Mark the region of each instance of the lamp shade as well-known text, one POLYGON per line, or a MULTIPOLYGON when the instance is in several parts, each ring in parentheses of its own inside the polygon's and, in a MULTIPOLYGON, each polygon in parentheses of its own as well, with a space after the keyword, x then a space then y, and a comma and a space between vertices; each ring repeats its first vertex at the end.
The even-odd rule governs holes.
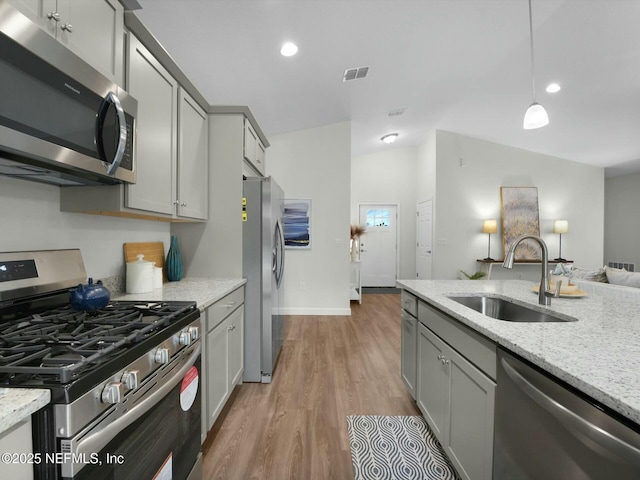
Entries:
POLYGON ((544 107, 536 102, 535 102, 530 105, 525 114, 523 124, 523 129, 535 129, 540 128, 547 125, 549 121, 548 115, 544 107))
POLYGON ((482 233, 494 234, 497 233, 497 220, 493 219, 489 219, 491 220, 484 220, 483 226, 482 233))
POLYGON ((568 233, 568 221, 566 220, 556 220, 554 223, 553 233, 560 234, 564 234, 568 233))

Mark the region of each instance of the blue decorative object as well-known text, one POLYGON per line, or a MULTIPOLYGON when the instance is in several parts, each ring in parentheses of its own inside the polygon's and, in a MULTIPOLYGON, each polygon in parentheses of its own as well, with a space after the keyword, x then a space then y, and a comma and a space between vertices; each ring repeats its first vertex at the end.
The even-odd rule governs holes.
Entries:
POLYGON ((79 284, 74 290, 70 290, 69 299, 71 306, 75 309, 81 311, 95 311, 104 308, 108 303, 110 299, 110 293, 108 289, 104 287, 101 280, 98 280, 97 284, 93 284, 93 278, 88 278, 88 285, 79 284))
POLYGON ((178 245, 178 241, 176 236, 171 236, 171 241, 169 250, 167 255, 166 264, 166 271, 167 277, 169 281, 177 281, 181 280, 183 273, 183 264, 181 256, 178 245))

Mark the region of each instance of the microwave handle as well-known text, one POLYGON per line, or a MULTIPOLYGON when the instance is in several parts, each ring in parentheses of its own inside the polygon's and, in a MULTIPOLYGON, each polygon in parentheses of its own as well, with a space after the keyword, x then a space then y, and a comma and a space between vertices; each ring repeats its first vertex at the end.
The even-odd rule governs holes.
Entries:
POLYGON ((104 100, 111 103, 115 106, 119 124, 119 129, 120 131, 118 144, 114 158, 107 168, 107 174, 111 175, 115 173, 120 164, 124 154, 127 138, 126 118, 119 99, 115 93, 109 92, 104 100))

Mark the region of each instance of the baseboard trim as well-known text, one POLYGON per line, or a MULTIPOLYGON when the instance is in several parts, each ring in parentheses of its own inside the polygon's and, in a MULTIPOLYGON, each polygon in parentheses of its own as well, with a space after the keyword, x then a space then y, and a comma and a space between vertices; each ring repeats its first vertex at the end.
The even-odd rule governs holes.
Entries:
POLYGON ((351 316, 351 308, 297 308, 293 307, 291 308, 284 308, 280 310, 282 314, 287 315, 314 315, 337 316, 351 316))

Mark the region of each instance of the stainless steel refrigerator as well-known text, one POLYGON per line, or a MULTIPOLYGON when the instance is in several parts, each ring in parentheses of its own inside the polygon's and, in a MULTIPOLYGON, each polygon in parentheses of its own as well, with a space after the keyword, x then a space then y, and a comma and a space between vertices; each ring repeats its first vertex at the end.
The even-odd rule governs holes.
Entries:
POLYGON ((245 287, 245 309, 244 382, 271 383, 273 372, 283 341, 283 316, 281 312, 283 303, 284 243, 282 220, 284 209, 284 192, 271 177, 263 178, 246 178, 243 183, 243 194, 246 201, 246 218, 243 224, 243 275, 247 280, 245 287))

